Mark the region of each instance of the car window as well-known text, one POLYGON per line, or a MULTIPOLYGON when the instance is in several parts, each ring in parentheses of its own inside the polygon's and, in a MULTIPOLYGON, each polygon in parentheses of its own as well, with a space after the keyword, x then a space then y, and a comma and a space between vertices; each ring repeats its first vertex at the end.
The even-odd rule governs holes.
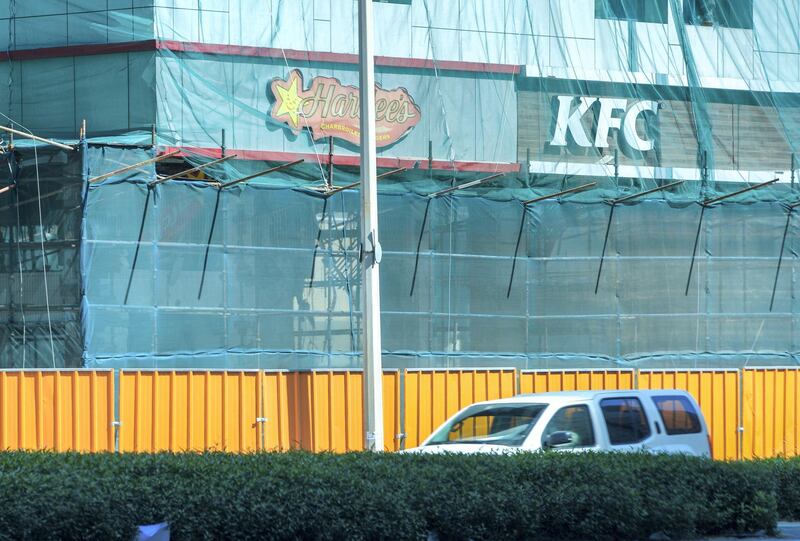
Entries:
POLYGON ((690 400, 684 396, 654 396, 653 401, 658 409, 668 435, 692 434, 702 432, 701 424, 697 413, 690 400))
POLYGON ((589 408, 585 405, 575 405, 561 408, 553 417, 543 432, 542 441, 543 446, 546 439, 549 435, 555 432, 568 432, 572 434, 572 443, 559 448, 568 448, 591 447, 595 445, 595 440, 591 417, 589 408))
POLYGON ((650 428, 641 403, 637 398, 620 397, 622 398, 609 398, 601 400, 600 405, 609 434, 610 444, 615 445, 631 444, 640 442, 650 436, 650 428))
POLYGON ((463 444, 481 443, 497 445, 514 446, 520 446, 525 440, 547 405, 540 404, 483 404, 470 407, 440 428, 426 445, 463 444))

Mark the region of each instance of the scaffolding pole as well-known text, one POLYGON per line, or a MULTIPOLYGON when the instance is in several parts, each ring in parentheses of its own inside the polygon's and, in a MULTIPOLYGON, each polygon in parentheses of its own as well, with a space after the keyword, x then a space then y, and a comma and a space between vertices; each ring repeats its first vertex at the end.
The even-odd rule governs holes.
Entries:
POLYGON ((207 168, 224 162, 237 157, 236 155, 230 155, 225 157, 208 162, 178 173, 164 177, 162 177, 148 183, 148 187, 152 187, 164 183, 168 181, 184 177, 189 174, 203 170, 207 168))
POLYGON ((65 150, 71 151, 75 151, 77 149, 75 147, 66 145, 52 140, 36 136, 32 134, 24 132, 5 126, 0 125, 0 129, 8 133, 13 134, 47 144, 65 150))
POLYGON ((159 162, 175 156, 179 154, 180 150, 175 150, 175 151, 151 158, 131 165, 120 168, 96 177, 89 179, 89 183, 96 183, 107 179, 130 171, 139 169, 147 165, 159 162))
POLYGON ((286 163, 252 174, 220 185, 219 188, 224 189, 243 183, 256 178, 274 173, 299 164, 303 163, 305 159, 300 159, 286 163))

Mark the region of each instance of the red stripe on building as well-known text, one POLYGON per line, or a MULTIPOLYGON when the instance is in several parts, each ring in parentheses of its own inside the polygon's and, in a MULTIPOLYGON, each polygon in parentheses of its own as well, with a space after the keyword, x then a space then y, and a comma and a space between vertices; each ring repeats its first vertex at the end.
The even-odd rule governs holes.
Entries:
POLYGON ((86 45, 78 45, 29 49, 0 52, 0 60, 32 60, 63 57, 84 56, 89 56, 107 54, 156 51, 158 47, 157 40, 146 40, 144 41, 134 41, 104 44, 86 45))
MULTIPOLYGON (((158 48, 178 52, 193 52, 207 54, 275 58, 308 62, 358 64, 358 54, 320 52, 246 46, 242 46, 172 41, 158 41, 158 48)), ((427 59, 375 56, 375 64, 379 66, 423 69, 427 69, 514 74, 520 74, 520 66, 516 65, 453 61, 435 61, 427 59)))
MULTIPOLYGON (((161 40, 143 40, 118 43, 53 47, 0 52, 0 60, 31 60, 51 58, 137 52, 144 52, 161 50, 175 52, 190 52, 214 55, 223 55, 247 57, 276 58, 296 61, 320 63, 334 63, 354 65, 358 64, 358 56, 353 54, 306 51, 260 47, 242 46, 161 40)), ((436 61, 425 59, 377 56, 374 63, 378 66, 418 69, 488 73, 518 75, 521 69, 518 65, 452 61, 436 61)))
MULTIPOLYGON (((227 155, 236 155, 237 159, 277 162, 289 162, 299 159, 304 159, 310 163, 318 162, 322 165, 328 165, 328 153, 323 154, 282 152, 272 151, 226 149, 227 155)), ((432 160, 431 169, 436 170, 447 170, 461 172, 516 173, 520 171, 520 163, 456 161, 452 162, 441 160, 432 160)), ((418 159, 394 158, 382 157, 377 159, 377 167, 386 169, 411 168, 416 165, 419 169, 428 170, 428 160, 422 158, 418 159)), ((179 152, 178 156, 201 156, 211 158, 221 158, 221 149, 217 148, 183 147, 161 147, 158 154, 164 154, 175 151, 179 152)), ((333 165, 359 167, 359 155, 333 155, 333 165)))

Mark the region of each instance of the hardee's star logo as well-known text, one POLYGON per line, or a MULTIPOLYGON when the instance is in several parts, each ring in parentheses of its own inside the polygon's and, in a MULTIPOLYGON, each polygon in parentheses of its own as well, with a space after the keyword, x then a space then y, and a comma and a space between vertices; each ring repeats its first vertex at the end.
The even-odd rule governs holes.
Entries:
POLYGON ((298 86, 302 92, 302 76, 294 69, 290 74, 287 81, 273 81, 273 88, 276 99, 274 118, 286 121, 285 117, 288 116, 289 123, 295 129, 299 128, 298 119, 303 99, 298 92, 298 86))

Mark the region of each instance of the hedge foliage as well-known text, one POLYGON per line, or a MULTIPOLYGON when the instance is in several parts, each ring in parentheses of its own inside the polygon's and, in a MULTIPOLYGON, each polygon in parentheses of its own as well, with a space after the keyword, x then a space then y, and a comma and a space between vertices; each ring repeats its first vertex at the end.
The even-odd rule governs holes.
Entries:
POLYGON ((548 453, 507 456, 472 455, 322 454, 293 453, 246 455, 221 454, 93 455, 10 452, 0 454, 0 539, 132 539, 137 525, 169 521, 174 539, 426 539, 432 532, 440 539, 645 539, 659 531, 673 538, 774 529, 777 518, 800 518, 800 460, 725 463, 682 456, 548 453))

